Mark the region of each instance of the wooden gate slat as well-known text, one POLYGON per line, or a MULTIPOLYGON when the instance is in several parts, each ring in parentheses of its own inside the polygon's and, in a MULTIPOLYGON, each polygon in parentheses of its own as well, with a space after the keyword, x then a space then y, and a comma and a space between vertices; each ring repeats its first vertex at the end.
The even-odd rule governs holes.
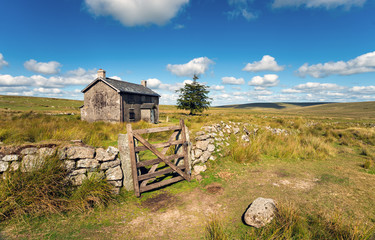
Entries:
MULTIPOLYGON (((173 141, 177 136, 180 131, 178 130, 177 130, 173 132, 168 141, 168 143, 173 141)), ((153 165, 149 171, 148 173, 152 173, 155 172, 160 162, 157 162, 159 163, 153 165)), ((155 180, 157 178, 153 178, 142 182, 140 186, 140 187, 144 187, 145 186, 151 181, 155 180)), ((162 150, 161 153, 165 155, 170 147, 170 144, 169 146, 165 146, 162 150)), ((160 160, 161 162, 161 159, 157 159, 160 160)), ((172 160, 171 158, 170 160, 172 160)))
POLYGON ((179 126, 169 126, 167 127, 152 128, 146 129, 139 129, 133 130, 133 133, 141 134, 152 133, 167 131, 178 130, 182 128, 179 126))
POLYGON ((176 176, 176 177, 166 180, 164 180, 160 182, 148 185, 140 188, 140 191, 143 192, 144 192, 157 188, 174 183, 185 179, 181 176, 176 176))
POLYGON ((135 155, 134 146, 134 139, 133 135, 132 128, 131 124, 127 124, 128 142, 129 143, 130 157, 132 168, 132 173, 134 188, 135 194, 138 198, 140 195, 140 191, 138 179, 138 175, 137 171, 135 155))
POLYGON ((135 195, 139 198, 141 193, 147 191, 174 183, 185 179, 190 182, 190 173, 187 149, 188 144, 187 142, 184 121, 180 119, 180 124, 177 126, 162 127, 158 128, 142 129, 132 130, 131 124, 127 124, 127 129, 129 140, 130 159, 131 161, 135 195), (174 131, 167 142, 152 144, 147 141, 141 134, 162 132, 165 131, 174 131), (142 161, 136 158, 139 152, 149 150, 158 158, 150 160, 142 161), (174 177, 148 184, 157 179, 157 177, 175 172, 180 175, 173 174, 174 177), (175 153, 174 155, 166 156, 165 154, 167 153, 171 146, 176 146, 175 153), (147 174, 142 174, 139 168, 148 166, 152 165, 147 174), (167 166, 163 166, 158 171, 159 163, 164 162, 167 166), (180 159, 184 160, 183 166, 177 166, 180 159), (137 142, 143 144, 143 146, 138 146, 137 142), (178 134, 181 134, 178 140, 177 138, 178 134), (157 150, 161 148, 163 149, 161 151, 157 150))
MULTIPOLYGON (((168 147, 173 146, 171 145, 175 145, 182 144, 184 142, 183 139, 178 139, 180 140, 177 140, 166 142, 154 144, 152 144, 155 148, 168 147)), ((143 151, 148 150, 148 148, 144 146, 138 146, 136 147, 135 148, 135 152, 143 151)))
POLYGON ((143 138, 137 133, 133 132, 133 136, 145 146, 149 149, 158 157, 169 166, 188 181, 190 180, 189 176, 184 172, 183 172, 167 159, 166 160, 165 155, 160 152, 143 138))
MULTIPOLYGON (((137 168, 143 167, 151 165, 162 162, 163 161, 159 158, 156 159, 148 160, 137 162, 137 168)), ((176 159, 184 157, 184 155, 182 154, 173 154, 175 155, 166 156, 165 158, 169 160, 170 161, 174 159, 176 159)))
MULTIPOLYGON (((146 179, 154 178, 154 177, 166 174, 173 172, 175 171, 171 168, 165 168, 167 169, 158 170, 160 171, 155 171, 155 172, 142 175, 141 175, 138 177, 139 181, 148 180, 146 179)), ((183 170, 186 168, 183 166, 181 167, 178 168, 182 170, 183 170)))
MULTIPOLYGON (((189 170, 188 157, 188 148, 187 144, 183 144, 183 148, 184 160, 185 172, 188 177, 189 178, 185 180, 191 181, 190 180, 190 175, 188 174, 189 170)), ((180 119, 181 133, 182 136, 181 136, 184 141, 186 141, 186 136, 184 120, 182 119, 180 119)))

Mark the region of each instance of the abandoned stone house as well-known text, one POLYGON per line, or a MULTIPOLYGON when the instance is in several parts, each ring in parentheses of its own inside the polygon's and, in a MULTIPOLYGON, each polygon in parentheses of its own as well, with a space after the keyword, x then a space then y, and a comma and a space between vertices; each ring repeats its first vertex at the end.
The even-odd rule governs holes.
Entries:
POLYGON ((107 79, 105 70, 99 69, 97 78, 81 91, 84 95, 84 104, 81 108, 81 119, 90 122, 98 121, 117 122, 133 122, 143 120, 148 122, 157 123, 159 118, 159 99, 160 95, 156 93, 147 87, 147 81, 142 80, 140 85, 119 80, 108 78, 107 79))

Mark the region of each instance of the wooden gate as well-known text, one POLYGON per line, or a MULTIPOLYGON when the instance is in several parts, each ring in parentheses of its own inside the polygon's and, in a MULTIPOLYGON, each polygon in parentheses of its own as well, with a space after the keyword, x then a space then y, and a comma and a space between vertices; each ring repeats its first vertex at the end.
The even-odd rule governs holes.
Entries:
POLYGON ((141 193, 183 180, 190 181, 189 165, 188 160, 188 143, 186 139, 185 125, 183 120, 181 118, 179 126, 175 126, 163 127, 146 129, 132 130, 131 124, 127 124, 127 130, 129 141, 130 158, 132 167, 132 171, 135 194, 139 198, 141 193), (174 131, 167 142, 152 144, 148 142, 145 138, 140 135, 144 134, 162 132, 167 131, 174 131), (157 158, 149 160, 141 160, 138 152, 150 150, 157 158), (168 150, 171 146, 175 146, 174 150, 172 155, 167 155, 168 150), (172 177, 165 175, 167 174, 172 174, 172 177), (163 174, 167 179, 162 179, 163 174), (183 165, 179 164, 183 159, 183 165), (178 176, 173 176, 174 174, 178 176))

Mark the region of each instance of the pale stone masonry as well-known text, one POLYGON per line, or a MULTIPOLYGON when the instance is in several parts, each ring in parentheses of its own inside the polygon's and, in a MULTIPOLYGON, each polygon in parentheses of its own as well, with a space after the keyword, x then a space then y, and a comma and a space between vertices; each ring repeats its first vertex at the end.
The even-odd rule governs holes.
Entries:
POLYGON ((154 123, 158 123, 159 119, 159 97, 161 96, 147 87, 147 81, 142 80, 141 84, 135 84, 106 77, 106 72, 101 69, 98 72, 97 78, 81 91, 84 93, 84 104, 81 108, 81 119, 90 122, 100 121, 115 122, 134 122, 142 120, 154 123))

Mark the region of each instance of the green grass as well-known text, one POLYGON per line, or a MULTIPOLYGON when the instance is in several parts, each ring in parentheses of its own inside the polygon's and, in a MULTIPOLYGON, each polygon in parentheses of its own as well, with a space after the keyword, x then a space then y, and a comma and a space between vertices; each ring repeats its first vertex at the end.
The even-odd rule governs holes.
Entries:
MULTIPOLYGON (((3 197, 6 220, 0 224, 1 233, 10 239, 91 239, 116 238, 183 239, 367 239, 375 222, 373 203, 375 196, 374 180, 375 130, 373 122, 375 102, 359 103, 327 104, 311 106, 300 106, 288 103, 278 104, 278 109, 261 107, 253 108, 212 108, 203 114, 191 116, 186 111, 178 110, 173 106, 160 106, 160 126, 176 125, 182 117, 191 132, 192 141, 196 132, 201 130, 201 126, 230 121, 244 123, 249 131, 259 130, 250 137, 250 142, 245 142, 233 137, 229 141, 230 145, 215 154, 216 160, 207 162, 208 170, 202 174, 202 180, 183 181, 164 188, 142 194, 142 198, 137 200, 132 193, 124 192, 113 201, 105 195, 108 191, 100 176, 89 178, 81 188, 74 192, 69 192, 61 198, 73 204, 82 211, 71 210, 71 206, 63 205, 68 210, 45 211, 38 208, 49 209, 40 205, 24 210, 6 210, 9 205, 14 209, 17 204, 10 204, 13 197, 3 197), (269 197, 281 203, 279 214, 270 226, 257 230, 243 224, 240 217, 250 202, 258 196, 269 197), (163 203, 171 204, 156 211, 142 205, 148 199, 157 198, 162 193, 173 197, 163 203), (266 127, 284 129, 288 134, 272 134, 266 127), (210 186, 219 186, 223 189, 217 193, 210 191, 210 186), (10 218, 16 213, 23 216, 21 221, 10 218), (220 212, 220 217, 210 218, 216 212, 220 212), (93 204, 102 208, 92 208, 93 204), (160 225, 164 220, 166 225, 160 225)), ((4 97, 1 101, 8 101, 6 109, 0 106, 0 141, 7 145, 53 142, 66 143, 73 139, 81 139, 89 145, 98 146, 117 145, 117 134, 126 132, 125 124, 89 123, 81 121, 78 115, 52 115, 60 112, 73 112, 68 102, 53 103, 54 109, 47 103, 53 99, 28 99, 28 103, 21 107, 22 98, 4 97)), ((25 183, 43 185, 31 176, 29 181, 19 180, 10 191, 2 190, 0 194, 15 194, 38 189, 25 183)), ((165 141, 171 133, 158 134, 144 134, 145 138, 153 142, 165 141)), ((133 129, 157 127, 145 122, 132 123, 133 129)), ((141 157, 145 160, 156 157, 146 150, 141 157)))
POLYGON ((60 113, 74 113, 76 114, 80 112, 79 107, 83 105, 83 101, 71 100, 66 99, 46 98, 37 97, 13 96, 8 96, 0 95, 0 109, 6 110, 19 111, 31 111, 29 110, 38 111, 44 111, 60 113))
POLYGON ((63 161, 58 158, 57 150, 54 155, 45 159, 39 166, 34 165, 34 169, 30 172, 23 172, 19 169, 14 172, 7 172, 7 177, 0 180, 0 220, 16 218, 33 217, 38 217, 53 214, 59 214, 70 211, 82 211, 96 207, 107 205, 112 199, 111 192, 112 186, 107 183, 103 176, 93 173, 85 180, 81 186, 77 187, 72 186, 71 182, 66 179, 67 171, 63 165, 63 161))

